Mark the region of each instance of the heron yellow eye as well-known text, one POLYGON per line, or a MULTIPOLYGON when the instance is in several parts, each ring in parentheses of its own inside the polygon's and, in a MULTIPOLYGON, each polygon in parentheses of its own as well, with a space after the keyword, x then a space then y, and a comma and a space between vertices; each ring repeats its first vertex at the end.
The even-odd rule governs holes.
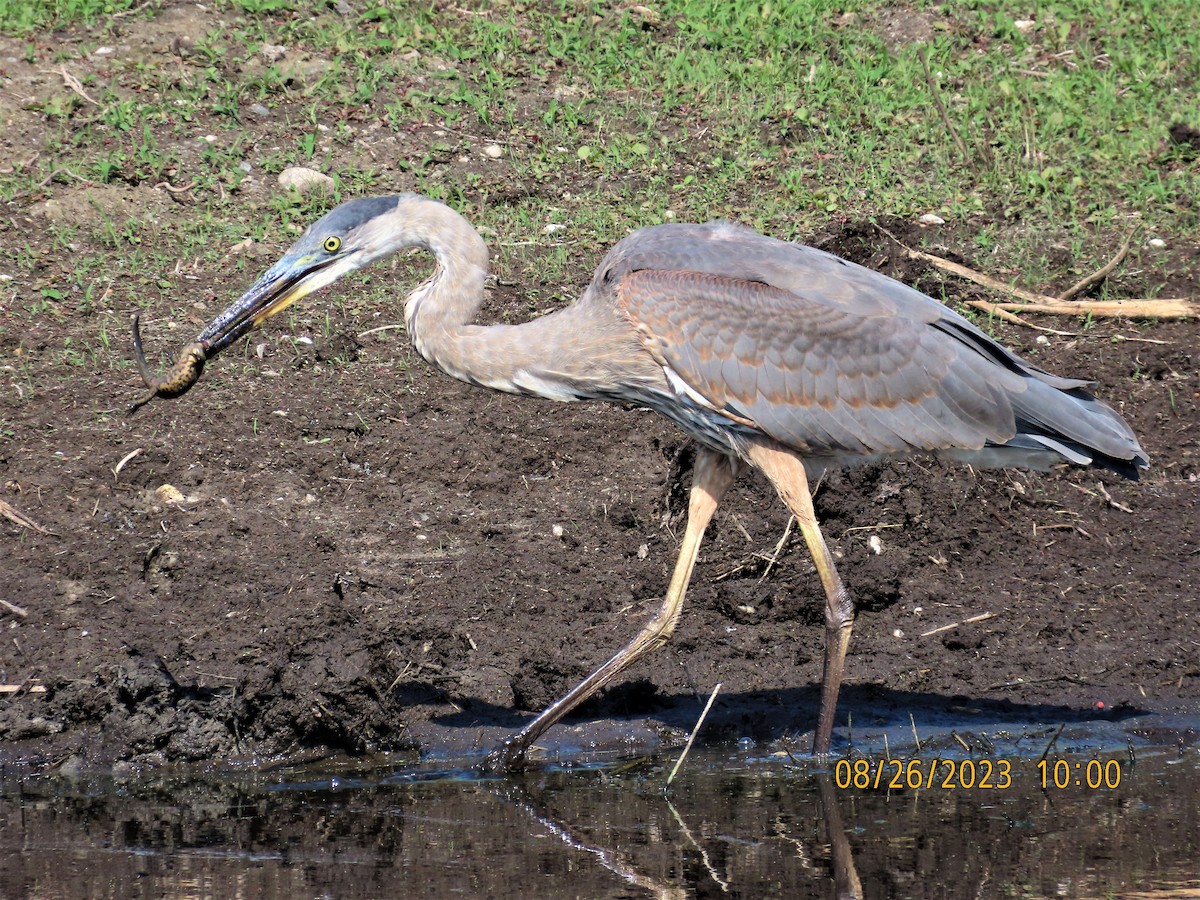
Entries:
POLYGON ((337 252, 341 246, 341 239, 336 236, 331 236, 324 239, 323 246, 327 252, 332 253, 337 252))

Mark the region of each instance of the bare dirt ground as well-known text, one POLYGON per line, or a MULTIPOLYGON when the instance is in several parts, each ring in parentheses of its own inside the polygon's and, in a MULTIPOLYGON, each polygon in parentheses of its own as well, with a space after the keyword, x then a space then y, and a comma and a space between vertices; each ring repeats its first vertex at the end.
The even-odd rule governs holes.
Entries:
MULTIPOLYGON (((360 338, 360 323, 316 299, 307 344, 266 337, 223 355, 187 397, 125 413, 144 390, 128 360, 127 309, 81 310, 65 303, 33 317, 26 310, 43 286, 69 282, 76 253, 55 240, 44 201, 51 198, 84 218, 101 205, 111 216, 155 214, 162 229, 190 215, 189 199, 152 186, 81 185, 68 180, 7 204, 0 225, 5 241, 38 256, 36 276, 13 273, 0 314, 0 496, 45 531, 0 520, 0 628, 0 759, 36 767, 215 761, 337 751, 478 749, 566 690, 633 634, 657 604, 677 552, 690 447, 682 433, 646 410, 519 399, 472 388, 430 369, 396 329, 360 338), (94 347, 102 323, 112 344, 80 365, 63 364, 64 342, 94 347)), ((869 725, 872 716, 988 702, 1030 721, 1123 717, 1140 711, 1195 712, 1200 701, 1200 387, 1194 323, 1040 320, 1079 334, 1039 343, 1036 331, 995 324, 999 338, 1048 369, 1097 380, 1097 393, 1128 416, 1153 461, 1140 484, 1090 471, 982 472, 917 459, 834 474, 820 486, 815 505, 861 611, 848 663, 844 708, 869 725)), ((821 592, 801 540, 789 536, 775 565, 766 562, 786 530, 787 512, 759 476, 742 476, 712 527, 676 637, 572 720, 616 719, 618 728, 591 733, 619 743, 630 720, 678 724, 720 680, 722 717, 706 738, 802 736, 814 726, 822 641, 821 592)), ((938 276, 889 256, 872 230, 834 222, 811 240, 939 295, 938 276)), ((249 282, 249 276, 213 271, 171 288, 197 298, 181 332, 149 338, 182 342, 249 282)), ((1198 296, 1198 247, 1177 242, 1168 280, 1123 283, 1129 295, 1198 296)), ((40 120, 13 103, 3 156, 11 167, 32 153, 40 120)), ((489 296, 488 319, 526 318, 519 265, 489 296)), ((13 41, 0 52, 12 90, 61 90, 59 81, 33 75, 13 41)), ((118 43, 167 60, 170 28, 132 21, 118 43)), ((267 266, 283 242, 257 249, 251 269, 267 266)), ((256 208, 265 198, 248 189, 237 202, 256 208)), ((960 283, 945 284, 951 298, 972 296, 960 283)), ((113 288, 155 294, 154 282, 113 288)))

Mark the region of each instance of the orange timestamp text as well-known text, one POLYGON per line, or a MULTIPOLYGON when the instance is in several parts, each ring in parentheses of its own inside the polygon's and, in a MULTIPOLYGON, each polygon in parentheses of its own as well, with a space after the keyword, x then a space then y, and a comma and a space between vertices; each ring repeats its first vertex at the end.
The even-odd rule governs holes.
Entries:
MULTIPOLYGON (((1005 759, 878 759, 859 758, 854 760, 841 759, 835 764, 834 779, 838 788, 863 790, 932 789, 1004 790, 1014 787, 1014 772, 1030 762, 1005 759)), ((1116 789, 1121 783, 1122 769, 1119 761, 1094 759, 1078 761, 1042 758, 1034 766, 1042 789, 1065 789, 1069 787, 1084 787, 1092 789, 1116 789)))

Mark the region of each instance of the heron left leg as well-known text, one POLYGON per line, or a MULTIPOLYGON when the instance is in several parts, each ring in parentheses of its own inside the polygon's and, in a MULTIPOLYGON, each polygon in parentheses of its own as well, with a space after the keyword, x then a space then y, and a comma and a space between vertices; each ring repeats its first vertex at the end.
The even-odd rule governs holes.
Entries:
POLYGON ((694 465, 687 523, 670 585, 657 613, 632 640, 582 682, 554 703, 489 755, 482 766, 484 771, 503 772, 520 768, 533 742, 568 713, 640 657, 664 644, 675 629, 703 536, 721 498, 732 482, 735 474, 735 461, 729 456, 703 448, 698 454, 694 465))
POLYGON ((765 473, 795 517, 804 537, 826 594, 824 663, 819 718, 814 738, 813 755, 823 755, 829 752, 837 700, 843 675, 845 659, 852 632, 855 612, 853 600, 841 580, 817 522, 803 462, 795 453, 773 442, 762 441, 752 444, 747 455, 750 461, 765 473))

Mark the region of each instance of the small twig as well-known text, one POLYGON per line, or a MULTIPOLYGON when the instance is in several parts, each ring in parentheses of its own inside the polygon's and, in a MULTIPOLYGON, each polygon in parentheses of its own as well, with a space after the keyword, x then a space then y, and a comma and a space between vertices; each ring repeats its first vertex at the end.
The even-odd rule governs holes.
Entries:
POLYGON ((945 625, 920 634, 919 637, 926 637, 957 628, 963 625, 976 623, 987 620, 996 616, 994 612, 987 612, 956 622, 945 625))
POLYGON ((708 714, 717 694, 722 687, 722 683, 717 683, 699 717, 697 722, 690 735, 681 754, 669 775, 666 781, 666 788, 670 785, 688 754, 699 731, 708 714))
POLYGON ((939 269, 966 279, 990 290, 1017 298, 1021 303, 990 303, 983 301, 968 301, 968 305, 995 313, 1016 311, 1103 317, 1123 316, 1149 318, 1200 318, 1200 304, 1185 298, 1148 299, 1144 298, 1108 301, 1066 301, 1013 286, 963 265, 907 246, 888 230, 877 224, 876 228, 897 243, 909 258, 925 261, 939 269))
POLYGON ((1134 238, 1142 227, 1142 223, 1138 223, 1129 234, 1114 257, 1102 267, 1079 281, 1058 296, 1058 300, 1065 301, 1094 284, 1103 280, 1121 263, 1130 250, 1134 238))
POLYGON ((124 456, 113 469, 114 481, 118 478, 121 471, 129 462, 144 452, 144 448, 139 447, 124 456))
POLYGON ((760 583, 767 578, 772 568, 776 565, 795 523, 795 516, 789 516, 788 520, 783 533, 758 580, 760 583))
POLYGON ((918 755, 921 751, 921 744, 915 723, 915 719, 912 713, 910 711, 910 722, 916 748, 918 755))
POLYGON ((673 805, 667 800, 667 806, 672 814, 685 837, 700 854, 702 862, 713 881, 719 885, 723 892, 728 893, 730 889, 729 882, 722 878, 711 861, 707 852, 697 841, 673 805))
POLYGON ((373 328, 358 334, 358 338, 362 338, 374 334, 390 330, 403 329, 407 326, 403 324, 390 324, 373 328))
POLYGON ((954 125, 942 101, 940 89, 936 81, 932 76, 924 47, 919 47, 917 51, 934 104, 947 130, 952 137, 961 155, 964 164, 970 164, 970 155, 964 142, 954 125))
POLYGON ((1102 483, 1097 482, 1097 487, 1100 493, 1108 504, 1110 506, 1115 509, 1132 514, 1133 510, 1127 505, 1119 502, 1112 497, 1102 483))
POLYGON ((1056 743, 1059 737, 1065 728, 1065 722, 1060 725, 1043 752, 1038 761, 1039 765, 1044 760, 1056 743))
POLYGON ((1005 309, 1000 308, 999 304, 976 300, 963 300, 964 305, 984 311, 993 316, 1009 323, 1057 335, 1075 337, 1077 333, 1064 331, 1034 324, 1005 309))
POLYGON ((147 1, 138 6, 125 11, 117 12, 109 14, 109 18, 114 19, 122 18, 134 15, 144 10, 153 5, 154 0, 145 0, 147 1))
POLYGON ((24 608, 0 598, 0 607, 21 618, 28 618, 28 611, 24 608))
POLYGON ((1051 297, 1041 302, 1019 303, 998 303, 993 305, 998 309, 1080 316, 1090 315, 1098 318, 1123 317, 1169 319, 1185 319, 1200 318, 1200 304, 1185 298, 1168 298, 1160 299, 1140 298, 1124 300, 1102 301, 1060 301, 1051 297))
POLYGON ((54 70, 41 70, 45 72, 52 72, 61 76, 66 86, 90 105, 100 105, 85 92, 81 83, 77 78, 68 71, 64 65, 54 70))
POLYGON ((1130 337, 1120 334, 1116 334, 1111 337, 1112 341, 1138 342, 1159 345, 1167 345, 1171 343, 1170 341, 1156 339, 1152 339, 1136 337, 1130 337))
POLYGON ((28 516, 18 510, 5 501, 0 498, 0 514, 14 523, 21 527, 27 528, 41 534, 45 535, 54 534, 42 526, 37 522, 28 516))

